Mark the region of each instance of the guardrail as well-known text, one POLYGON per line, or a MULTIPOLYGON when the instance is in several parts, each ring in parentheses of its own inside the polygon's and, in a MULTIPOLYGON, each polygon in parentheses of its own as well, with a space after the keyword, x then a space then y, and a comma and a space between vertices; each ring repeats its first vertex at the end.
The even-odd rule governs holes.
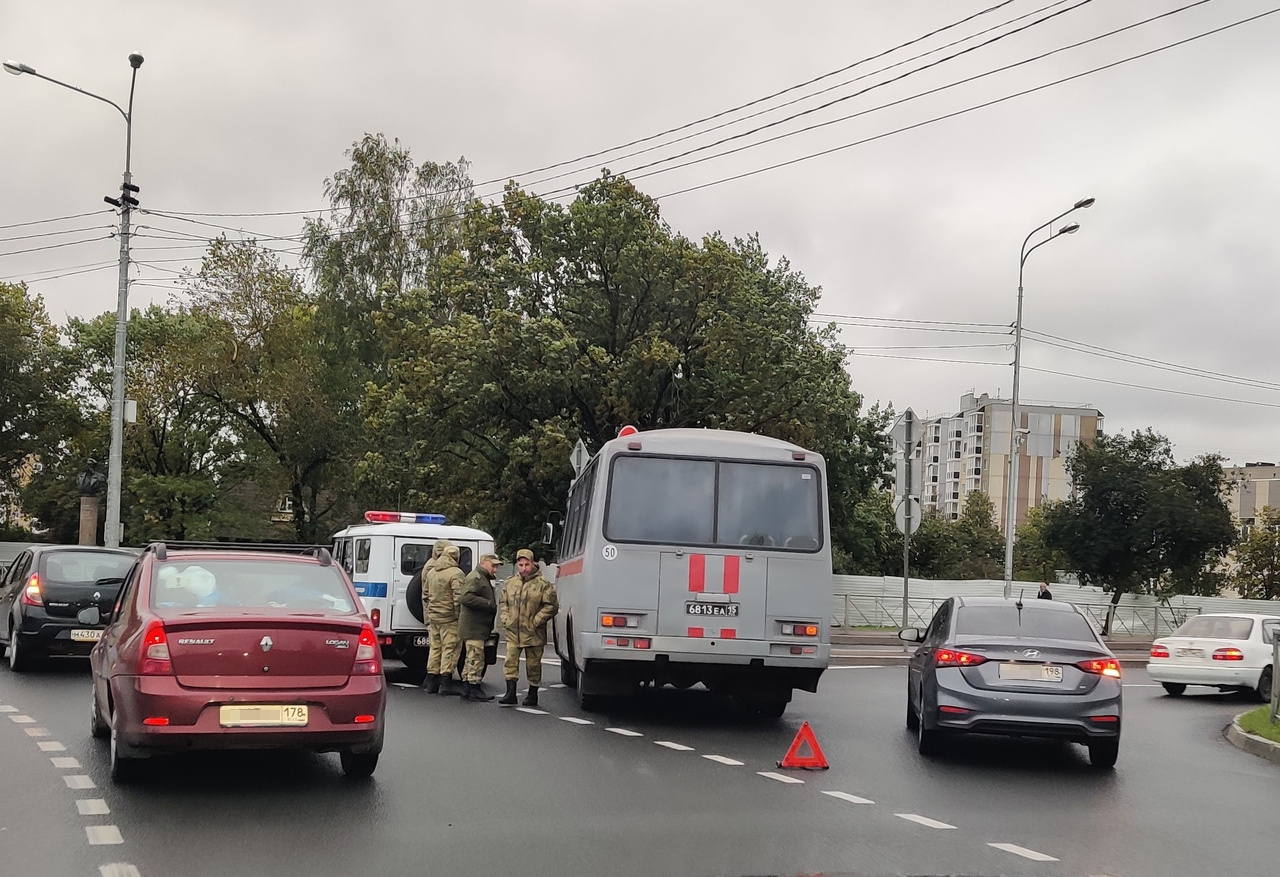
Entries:
MULTIPOLYGON (((1072 603, 1085 614, 1099 631, 1103 629, 1108 614, 1112 613, 1111 635, 1155 638, 1163 634, 1167 635, 1201 610, 1195 607, 1176 607, 1166 604, 1136 607, 1060 600, 1072 603)), ((903 605, 900 598, 844 594, 836 596, 838 603, 833 625, 846 629, 853 627, 901 627, 903 605)), ((907 607, 908 626, 927 626, 944 598, 909 598, 907 607)))

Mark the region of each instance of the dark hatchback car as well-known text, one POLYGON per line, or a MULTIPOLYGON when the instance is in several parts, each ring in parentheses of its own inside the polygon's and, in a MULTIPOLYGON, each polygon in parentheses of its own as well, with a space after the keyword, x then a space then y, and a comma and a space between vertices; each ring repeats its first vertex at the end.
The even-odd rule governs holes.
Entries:
POLYGON ((112 780, 125 780, 151 754, 199 749, 300 749, 338 753, 347 776, 366 777, 375 770, 383 744, 386 687, 376 635, 349 580, 323 547, 171 545, 148 545, 127 577, 103 637, 91 654, 93 685, 91 729, 94 738, 108 738, 112 780))
POLYGON ((137 551, 86 546, 48 546, 36 545, 24 550, 9 568, 0 585, 0 607, 3 613, 0 623, 0 651, 7 651, 10 669, 21 673, 46 655, 72 655, 87 656, 102 634, 104 618, 114 604, 123 578, 137 558, 137 551))
POLYGON ((989 597, 952 597, 940 606, 926 631, 908 627, 899 634, 904 641, 923 643, 909 661, 907 693, 907 727, 917 733, 919 752, 934 755, 942 737, 960 732, 1064 739, 1087 746, 1093 766, 1111 769, 1117 760, 1121 726, 1121 666, 1082 613, 1069 604, 1040 600, 1026 601, 989 597))

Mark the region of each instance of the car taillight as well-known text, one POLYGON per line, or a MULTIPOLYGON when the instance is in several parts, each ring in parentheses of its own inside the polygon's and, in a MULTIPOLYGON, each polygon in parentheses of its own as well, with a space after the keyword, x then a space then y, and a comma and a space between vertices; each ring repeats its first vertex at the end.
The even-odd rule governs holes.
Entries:
POLYGON ((1084 672, 1116 678, 1120 678, 1121 674, 1120 666, 1117 660, 1113 659, 1097 659, 1078 662, 1076 666, 1084 672))
POLYGON ((1159 644, 1153 644, 1150 651, 1150 658, 1169 658, 1170 654, 1169 650, 1166 646, 1159 644))
POLYGON ((781 631, 783 635, 813 637, 819 635, 819 626, 815 624, 791 623, 785 623, 781 625, 781 631))
POLYGON ((352 675, 379 675, 382 671, 377 638, 371 624, 366 622, 360 633, 352 675))
POLYGON ((172 673, 171 657, 168 647, 166 633, 162 623, 158 620, 152 620, 145 629, 142 644, 142 657, 140 671, 141 675, 166 675, 172 673))
POLYGON ((41 606, 43 603, 38 574, 32 574, 24 588, 20 599, 23 604, 34 606, 41 606))
POLYGON ((372 625, 375 629, 379 627, 380 623, 380 609, 374 608, 370 613, 370 617, 372 625))
POLYGON ((1212 659, 1216 661, 1240 661, 1244 660, 1244 656, 1241 650, 1234 648, 1220 648, 1213 653, 1212 659))
POLYGON ((601 626, 617 628, 634 627, 639 627, 639 618, 637 617, 613 613, 601 614, 601 626))
POLYGON ((988 660, 983 656, 957 650, 939 649, 935 654, 936 666, 975 666, 988 660))

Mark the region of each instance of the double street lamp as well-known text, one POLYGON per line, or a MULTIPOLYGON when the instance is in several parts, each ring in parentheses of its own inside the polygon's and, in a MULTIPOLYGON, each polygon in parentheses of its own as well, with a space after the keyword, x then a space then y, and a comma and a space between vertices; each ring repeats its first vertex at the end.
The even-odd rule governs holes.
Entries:
POLYGON ((1072 207, 1032 230, 1024 240, 1020 253, 1019 275, 1015 332, 1012 399, 1006 489, 1004 588, 1004 598, 1011 597, 1013 570, 1013 550, 1015 537, 1017 510, 1017 490, 1020 436, 1019 419, 1020 357, 1022 332, 1023 294, 1023 269, 1028 258, 1035 249, 1056 239, 1062 235, 1074 234, 1081 227, 1075 222, 1066 224, 1038 243, 1028 248, 1028 244, 1035 235, 1076 210, 1090 207, 1096 202, 1092 196, 1076 202, 1072 207))
POLYGON ((4 69, 14 75, 27 74, 75 91, 110 105, 120 113, 126 123, 126 155, 120 199, 108 197, 103 199, 120 209, 120 230, 119 269, 111 405, 111 426, 108 470, 106 519, 104 525, 104 542, 107 547, 118 547, 121 540, 121 526, 120 519, 125 380, 126 339, 128 315, 128 277, 131 210, 139 204, 135 196, 139 189, 131 183, 130 160, 131 156, 133 99, 137 72, 144 60, 141 54, 133 53, 127 57, 133 70, 127 110, 107 98, 39 73, 33 68, 21 62, 4 61, 4 69))

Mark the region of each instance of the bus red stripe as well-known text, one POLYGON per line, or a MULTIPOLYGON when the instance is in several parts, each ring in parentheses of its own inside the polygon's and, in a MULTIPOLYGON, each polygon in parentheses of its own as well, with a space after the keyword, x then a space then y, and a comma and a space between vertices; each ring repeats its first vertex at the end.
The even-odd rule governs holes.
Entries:
POLYGON ((704 635, 704 628, 700 627, 689 627, 687 635, 693 638, 702 638, 704 635))
POLYGON ((567 562, 558 566, 557 575, 562 577, 581 573, 583 568, 583 558, 580 557, 572 561, 567 562))
POLYGON ((740 558, 735 555, 726 555, 724 559, 723 586, 723 592, 727 594, 735 594, 739 592, 739 572, 740 558))
POLYGON ((705 576, 706 556, 702 554, 690 554, 689 559, 688 588, 690 592, 703 592, 705 589, 705 576))

